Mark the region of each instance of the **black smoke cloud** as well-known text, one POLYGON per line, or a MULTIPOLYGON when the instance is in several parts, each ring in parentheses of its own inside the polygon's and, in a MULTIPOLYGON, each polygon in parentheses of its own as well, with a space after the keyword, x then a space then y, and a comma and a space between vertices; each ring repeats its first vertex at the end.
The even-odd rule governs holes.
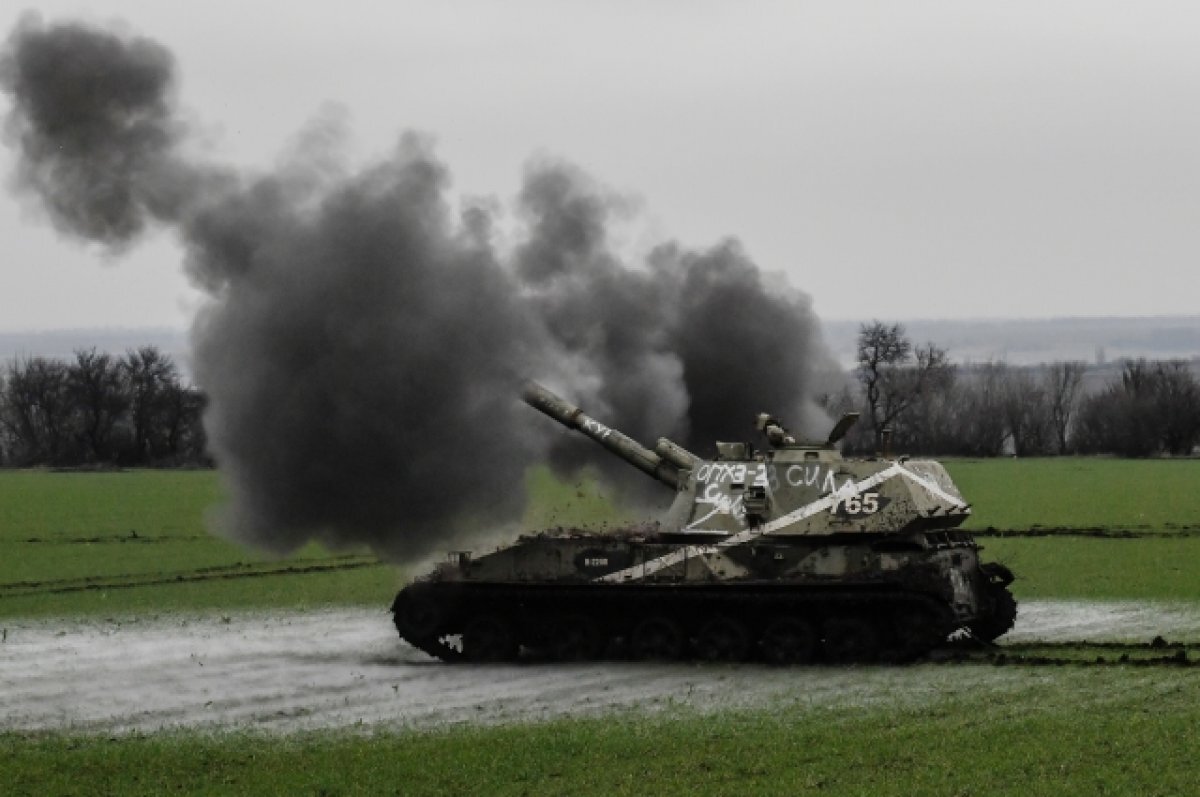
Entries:
MULTIPOLYGON (((607 239, 611 217, 625 210, 619 197, 612 197, 569 164, 542 162, 529 169, 518 204, 530 237, 514 254, 514 268, 563 360, 579 364, 573 392, 586 395, 588 409, 644 442, 666 434, 702 456, 712 456, 715 440, 749 440, 754 412, 769 409, 813 430, 823 419, 810 400, 812 376, 830 363, 808 297, 777 280, 771 282, 732 239, 699 253, 666 243, 651 251, 643 268, 630 268, 615 255, 607 239)), ((566 437, 555 443, 550 455, 567 468, 596 458, 587 442, 566 437)), ((624 465, 600 460, 606 470, 620 470, 624 465)))
POLYGON ((165 48, 147 39, 100 35, 86 26, 67 23, 45 31, 34 17, 25 17, 12 35, 0 75, 14 105, 6 133, 23 152, 16 176, 18 184, 40 196, 57 228, 67 233, 118 247, 142 231, 148 214, 170 212, 162 178, 168 177, 164 164, 183 134, 172 112, 173 58, 165 48))
POLYGON ((511 517, 520 509, 520 474, 535 456, 514 396, 521 377, 536 368, 538 335, 519 302, 516 290, 484 241, 470 237, 445 205, 445 172, 418 140, 406 137, 392 158, 365 171, 309 187, 311 207, 271 178, 201 208, 185 226, 190 268, 215 285, 217 299, 195 322, 195 377, 212 398, 206 425, 233 498, 226 524, 241 537, 269 547, 293 546, 313 535, 332 543, 364 542, 395 557, 416 556, 465 516, 511 517))
POLYGON ((805 418, 813 366, 826 360, 807 297, 765 276, 733 240, 699 252, 664 243, 637 265, 622 260, 609 238, 614 219, 627 211, 622 201, 568 164, 543 159, 530 165, 515 208, 521 231, 511 250, 493 243, 497 211, 480 205, 458 211, 449 204, 449 173, 424 138, 406 133, 389 156, 360 169, 340 168, 335 136, 315 135, 283 166, 248 175, 183 156, 188 134, 175 106, 174 58, 155 42, 74 23, 48 24, 29 16, 14 31, 0 60, 0 83, 11 99, 6 138, 20 153, 15 185, 42 203, 58 228, 118 251, 155 223, 176 231, 185 249, 187 273, 210 297, 193 326, 194 375, 211 400, 204 422, 231 497, 218 527, 226 533, 272 550, 288 551, 314 538, 336 546, 366 544, 390 559, 414 559, 448 544, 463 525, 500 524, 520 516, 525 468, 547 456, 562 467, 607 460, 518 403, 518 384, 528 376, 546 381, 606 420, 646 442, 666 433, 707 455, 714 439, 746 439, 752 413, 762 408, 805 418))

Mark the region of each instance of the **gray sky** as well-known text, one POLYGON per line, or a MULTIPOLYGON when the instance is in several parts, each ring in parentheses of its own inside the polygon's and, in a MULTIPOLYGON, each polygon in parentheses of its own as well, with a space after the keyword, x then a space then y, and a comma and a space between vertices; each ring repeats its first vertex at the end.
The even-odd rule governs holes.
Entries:
MULTIPOLYGON (((115 20, 166 45, 177 56, 182 104, 205 131, 210 157, 250 167, 269 164, 328 102, 346 112, 350 157, 360 161, 390 149, 400 131, 413 128, 432 134, 461 194, 512 197, 528 157, 541 152, 571 160, 614 189, 638 197, 643 213, 628 233, 631 250, 670 236, 699 247, 735 235, 764 269, 787 273, 824 318, 1002 317, 1192 314, 1200 304, 1200 6, 1189 2, 781 2, 492 2, 273 4, 73 0, 32 5, 47 19, 115 20)), ((184 325, 200 301, 180 273, 178 249, 166 234, 147 241, 117 261, 61 239, 27 203, 0 196, 0 330, 98 326, 184 325)), ((11 152, 0 152, 0 172, 12 173, 11 152)), ((0 23, 10 30, 18 14, 4 11, 0 23)))

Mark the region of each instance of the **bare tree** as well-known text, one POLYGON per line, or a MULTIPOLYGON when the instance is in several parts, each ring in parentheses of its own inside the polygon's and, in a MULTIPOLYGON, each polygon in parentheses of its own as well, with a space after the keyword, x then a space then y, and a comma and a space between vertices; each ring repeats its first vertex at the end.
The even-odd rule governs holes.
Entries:
POLYGON ((1049 408, 1052 429, 1058 454, 1065 455, 1068 451, 1069 436, 1079 401, 1082 378, 1087 366, 1082 362, 1056 362, 1047 367, 1044 380, 1046 396, 1049 408))
POLYGON ((71 364, 42 357, 30 357, 10 362, 0 374, 0 462, 8 466, 75 465, 87 462, 117 462, 143 464, 210 464, 201 418, 206 399, 198 389, 181 384, 175 362, 153 347, 142 347, 119 358, 93 349, 77 350, 71 364))
POLYGON ((987 363, 971 368, 960 382, 960 390, 956 398, 956 414, 955 435, 957 447, 949 453, 977 456, 993 457, 1003 454, 1005 443, 1010 434, 1006 404, 1009 394, 1007 387, 1008 367, 1002 363, 987 363))
POLYGON ((127 352, 121 363, 129 389, 129 417, 133 435, 133 446, 132 459, 136 462, 150 462, 163 451, 165 446, 164 418, 169 408, 169 391, 178 385, 178 371, 173 361, 154 346, 145 346, 127 352))
POLYGON ((1053 428, 1049 398, 1044 388, 1033 376, 1027 368, 1005 366, 1002 372, 1002 403, 1005 423, 1014 454, 1018 456, 1030 456, 1050 453, 1052 449, 1053 428))
POLYGON ((68 367, 67 390, 77 420, 78 432, 84 444, 86 458, 96 462, 107 462, 114 457, 113 434, 117 423, 129 405, 124 371, 117 359, 106 353, 98 353, 93 349, 75 351, 75 362, 68 367))
POLYGON ((175 461, 202 461, 205 455, 206 441, 200 417, 206 402, 204 396, 194 388, 175 383, 167 387, 163 394, 161 422, 163 453, 175 461))
POLYGON ((857 352, 858 376, 864 387, 869 422, 874 435, 876 450, 881 449, 883 444, 883 430, 892 425, 926 392, 945 382, 952 372, 945 350, 930 343, 914 349, 901 324, 886 325, 877 320, 860 326, 857 352))
POLYGON ((1161 438, 1164 450, 1171 455, 1189 455, 1200 437, 1200 385, 1186 363, 1182 360, 1156 363, 1154 392, 1156 413, 1161 425, 1161 438))
POLYGON ((1083 453, 1112 453, 1127 457, 1147 457, 1158 451, 1158 436, 1153 426, 1149 398, 1125 390, 1122 385, 1116 384, 1082 401, 1078 414, 1078 421, 1073 439, 1074 448, 1083 453))
POLYGON ((1125 456, 1147 456, 1162 452, 1173 454, 1189 454, 1200 437, 1200 386, 1184 362, 1150 362, 1139 360, 1125 363, 1120 381, 1082 403, 1079 415, 1078 443, 1081 450, 1113 452, 1125 456))
POLYGON ((9 441, 9 446, 14 463, 20 465, 59 464, 64 460, 70 436, 70 421, 71 407, 67 391, 67 369, 63 363, 39 357, 17 359, 9 365, 5 381, 0 412, 0 422, 9 441))

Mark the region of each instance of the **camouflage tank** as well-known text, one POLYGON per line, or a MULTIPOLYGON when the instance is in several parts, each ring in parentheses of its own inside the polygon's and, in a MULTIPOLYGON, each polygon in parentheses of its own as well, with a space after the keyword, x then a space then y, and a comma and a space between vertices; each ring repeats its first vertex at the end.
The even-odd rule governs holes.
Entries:
POLYGON ((522 536, 512 544, 479 557, 462 550, 398 593, 392 608, 397 629, 404 640, 442 660, 498 661, 529 655, 568 661, 614 656, 650 659, 762 660, 782 664, 822 661, 907 661, 921 656, 959 630, 989 642, 1012 628, 1017 606, 1008 588, 1013 574, 1000 563, 981 563, 978 544, 959 528, 971 510, 940 463, 906 458, 843 459, 836 445, 858 415, 844 416, 824 442, 799 442, 770 415, 757 417, 768 449, 756 452, 749 443, 716 443, 717 457, 708 461, 661 437, 652 451, 534 383, 524 390, 524 401, 571 429, 577 430, 676 492, 674 502, 660 523, 600 533, 565 529, 522 536))

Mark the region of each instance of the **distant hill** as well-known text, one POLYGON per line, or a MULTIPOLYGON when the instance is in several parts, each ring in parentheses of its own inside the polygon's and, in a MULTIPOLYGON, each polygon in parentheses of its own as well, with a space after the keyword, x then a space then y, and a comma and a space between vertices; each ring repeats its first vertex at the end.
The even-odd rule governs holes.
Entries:
MULTIPOLYGON (((932 342, 948 350, 952 360, 959 363, 1003 361, 1017 366, 1064 360, 1078 360, 1099 366, 1124 358, 1171 359, 1192 359, 1200 356, 1200 315, 1126 318, 983 319, 979 320, 941 320, 880 318, 886 323, 901 322, 916 343, 932 342)), ((837 320, 824 322, 827 339, 839 363, 847 367, 854 364, 860 321, 837 320)))
MULTIPOLYGON (((1200 315, 1129 318, 986 319, 976 320, 879 319, 888 323, 899 320, 916 343, 932 342, 947 349, 956 363, 976 363, 1002 361, 1018 366, 1063 360, 1081 360, 1093 365, 1117 362, 1120 358, 1189 359, 1200 357, 1200 315)), ((117 354, 142 345, 154 345, 172 356, 185 374, 191 371, 186 331, 179 328, 110 328, 24 332, 0 332, 0 363, 16 357, 38 355, 68 359, 77 348, 92 348, 117 354)), ((840 365, 853 366, 860 320, 835 320, 823 322, 826 338, 840 365)))

